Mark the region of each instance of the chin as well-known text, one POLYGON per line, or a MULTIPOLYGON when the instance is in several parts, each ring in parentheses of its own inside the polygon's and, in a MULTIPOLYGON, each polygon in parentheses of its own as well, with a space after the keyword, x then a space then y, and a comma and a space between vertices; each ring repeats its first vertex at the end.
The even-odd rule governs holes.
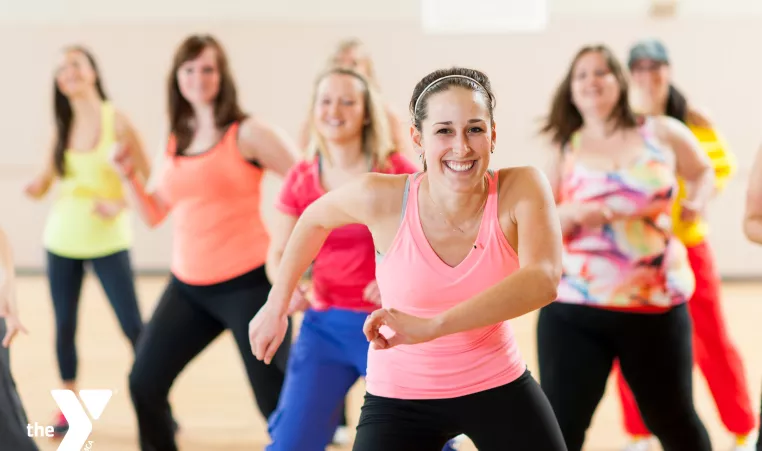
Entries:
POLYGON ((486 172, 486 167, 482 161, 476 160, 470 168, 461 168, 454 170, 444 162, 441 163, 441 170, 444 177, 452 188, 457 191, 470 191, 479 186, 486 172))

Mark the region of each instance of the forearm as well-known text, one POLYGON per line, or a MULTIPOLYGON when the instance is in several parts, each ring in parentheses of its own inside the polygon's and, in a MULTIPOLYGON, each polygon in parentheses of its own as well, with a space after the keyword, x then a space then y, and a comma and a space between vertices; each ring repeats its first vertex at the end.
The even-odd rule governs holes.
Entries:
POLYGON ((148 193, 142 180, 139 175, 134 174, 125 180, 129 189, 130 195, 140 215, 145 223, 152 227, 156 226, 164 220, 168 213, 168 209, 158 200, 154 194, 148 193))
POLYGON ((275 250, 271 248, 268 253, 265 269, 266 271, 266 275, 271 284, 275 283, 278 271, 282 257, 283 251, 279 249, 275 250))
POLYGON ((686 196, 686 200, 690 203, 701 207, 705 206, 713 196, 715 192, 715 188, 714 179, 715 181, 714 170, 710 167, 706 167, 701 173, 689 180, 685 180, 686 196))
POLYGON ((319 252, 331 231, 313 221, 308 208, 298 221, 276 266, 271 271, 275 274, 269 275, 274 281, 268 302, 275 302, 278 310, 282 316, 286 315, 291 295, 297 287, 299 282, 319 252))
POLYGON ((471 330, 495 324, 518 317, 538 309, 554 301, 556 297, 557 287, 560 276, 560 270, 550 267, 538 266, 522 268, 499 283, 468 300, 463 302, 439 315, 435 319, 436 337, 444 336, 464 331, 471 330))
POLYGON ((16 314, 17 310, 15 303, 15 295, 16 291, 15 282, 15 264, 12 250, 8 239, 4 232, 0 231, 0 312, 5 311, 16 314), (4 302, 8 302, 8 305, 2 305, 4 302))

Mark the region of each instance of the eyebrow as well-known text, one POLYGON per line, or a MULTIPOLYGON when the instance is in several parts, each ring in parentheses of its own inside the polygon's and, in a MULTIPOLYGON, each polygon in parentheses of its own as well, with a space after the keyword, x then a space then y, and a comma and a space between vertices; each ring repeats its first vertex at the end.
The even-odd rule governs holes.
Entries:
MULTIPOLYGON (((447 121, 443 122, 439 122, 433 124, 435 125, 452 125, 452 121, 447 121)), ((468 122, 470 125, 471 123, 486 122, 482 119, 471 119, 468 122)))

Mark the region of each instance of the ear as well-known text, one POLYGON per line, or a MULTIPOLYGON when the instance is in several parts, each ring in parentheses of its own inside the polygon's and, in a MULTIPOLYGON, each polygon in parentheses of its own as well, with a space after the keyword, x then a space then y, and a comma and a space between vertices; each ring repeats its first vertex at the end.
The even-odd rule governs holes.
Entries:
POLYGON ((421 133, 416 129, 414 125, 410 125, 410 133, 412 140, 416 147, 415 151, 420 155, 423 151, 421 142, 422 138, 421 133))
POLYGON ((494 151, 496 143, 496 135, 497 137, 496 130, 496 123, 493 119, 491 135, 491 151, 494 151))

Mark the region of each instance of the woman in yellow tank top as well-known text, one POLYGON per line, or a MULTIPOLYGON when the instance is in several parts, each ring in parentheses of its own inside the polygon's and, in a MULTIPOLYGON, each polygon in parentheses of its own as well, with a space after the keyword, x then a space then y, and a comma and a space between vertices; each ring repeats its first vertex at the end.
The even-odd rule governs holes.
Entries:
MULTIPOLYGON (((120 323, 122 330, 134 349, 143 324, 138 306, 129 254, 132 236, 125 194, 119 177, 110 164, 110 155, 117 145, 129 146, 140 157, 140 171, 147 176, 148 168, 141 142, 129 121, 110 104, 104 91, 95 60, 87 50, 79 47, 65 48, 56 71, 54 86, 54 106, 56 129, 54 144, 43 171, 26 188, 27 195, 38 200, 48 193, 54 182, 58 182, 58 193, 45 225, 44 244, 47 254, 47 271, 56 320, 56 344, 59 369, 64 388, 75 390, 78 360, 75 344, 78 305, 86 262, 90 265, 98 277, 120 323)), ((64 435, 69 425, 59 411, 56 418, 55 433, 64 435)))

